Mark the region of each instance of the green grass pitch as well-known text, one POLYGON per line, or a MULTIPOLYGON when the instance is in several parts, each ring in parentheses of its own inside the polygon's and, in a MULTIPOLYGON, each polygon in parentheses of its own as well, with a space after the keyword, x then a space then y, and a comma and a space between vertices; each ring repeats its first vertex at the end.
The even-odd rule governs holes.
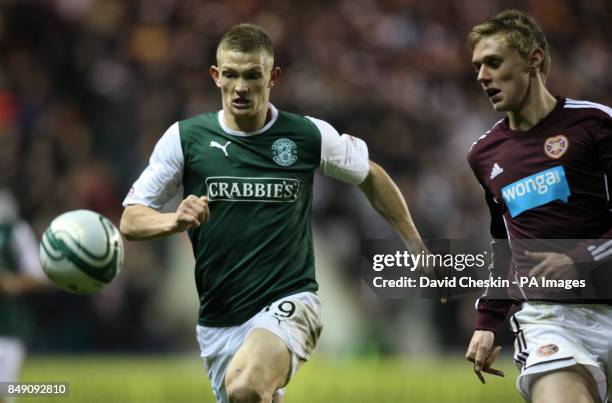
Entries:
MULTIPOLYGON (((506 378, 488 376, 487 385, 482 385, 473 374, 469 363, 457 356, 433 360, 365 359, 352 359, 337 361, 323 357, 317 357, 301 368, 287 389, 285 402, 290 403, 371 403, 398 403, 403 402, 434 403, 522 402, 514 386, 517 370, 509 359, 500 360, 498 367, 506 372, 506 378)), ((69 382, 69 396, 59 397, 24 397, 17 399, 17 403, 36 402, 80 403, 201 403, 214 402, 201 362, 195 353, 194 356, 163 356, 145 357, 119 356, 33 357, 27 360, 21 378, 22 382, 69 382)))

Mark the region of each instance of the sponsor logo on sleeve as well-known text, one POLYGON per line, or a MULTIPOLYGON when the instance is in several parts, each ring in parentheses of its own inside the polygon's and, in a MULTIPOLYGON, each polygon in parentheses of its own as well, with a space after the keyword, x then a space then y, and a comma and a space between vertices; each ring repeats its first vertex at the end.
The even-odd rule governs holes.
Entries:
POLYGON ((562 157, 567 151, 569 147, 569 141, 567 137, 563 135, 558 135, 551 137, 547 138, 544 143, 544 151, 547 156, 554 159, 558 159, 562 157))
POLYGON ((519 180, 506 186, 501 189, 503 198, 513 218, 525 211, 538 207, 557 200, 567 202, 571 193, 566 178, 564 167, 560 165, 537 173, 519 180))

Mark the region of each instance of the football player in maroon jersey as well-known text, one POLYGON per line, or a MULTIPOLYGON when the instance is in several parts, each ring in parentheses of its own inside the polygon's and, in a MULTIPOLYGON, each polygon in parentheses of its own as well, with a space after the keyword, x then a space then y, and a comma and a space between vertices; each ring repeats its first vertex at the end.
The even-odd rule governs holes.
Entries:
POLYGON ((502 276, 514 282, 509 290, 487 290, 477 303, 478 321, 465 358, 474 363, 475 374, 484 383, 483 372, 498 375, 504 374, 491 367, 502 347, 494 347, 495 331, 504 320, 513 304, 521 303, 521 310, 510 319, 516 337, 514 358, 522 369, 516 384, 524 398, 533 402, 607 402, 607 380, 612 334, 612 311, 609 282, 594 281, 592 275, 610 275, 609 260, 612 256, 612 218, 608 178, 612 173, 612 109, 604 105, 552 96, 545 83, 551 63, 548 45, 538 25, 527 14, 509 9, 473 28, 468 37, 478 81, 495 110, 507 114, 472 146, 468 158, 471 168, 484 190, 491 217, 493 260, 490 268, 492 277, 502 276), (575 287, 572 299, 563 294, 545 292, 553 284, 575 287), (585 277, 595 289, 595 297, 586 298, 581 294, 585 277), (530 281, 546 283, 546 287, 528 287, 530 281), (551 241, 558 239, 564 240, 564 248, 551 241))

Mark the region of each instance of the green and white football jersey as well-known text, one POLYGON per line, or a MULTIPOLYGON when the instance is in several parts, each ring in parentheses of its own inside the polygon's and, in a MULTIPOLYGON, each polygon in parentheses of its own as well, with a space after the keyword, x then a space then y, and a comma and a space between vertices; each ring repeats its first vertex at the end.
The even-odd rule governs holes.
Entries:
POLYGON ((270 104, 271 119, 263 128, 251 133, 235 132, 223 124, 223 111, 204 114, 176 123, 169 128, 155 147, 148 166, 135 183, 123 204, 142 204, 159 210, 182 188, 182 198, 191 194, 208 197, 211 216, 202 226, 189 232, 196 261, 195 278, 200 300, 199 324, 205 326, 231 326, 243 323, 273 301, 291 294, 317 290, 310 218, 311 213, 313 178, 316 169, 347 182, 358 184, 364 180, 369 171, 367 147, 363 141, 347 135, 341 135, 325 121, 279 111, 270 104))
MULTIPOLYGON (((26 275, 44 280, 45 276, 38 257, 38 246, 36 238, 30 226, 24 221, 6 221, 0 219, 0 275, 26 275)), ((32 319, 25 301, 0 295, 0 336, 9 336, 28 337, 33 327, 32 319)))

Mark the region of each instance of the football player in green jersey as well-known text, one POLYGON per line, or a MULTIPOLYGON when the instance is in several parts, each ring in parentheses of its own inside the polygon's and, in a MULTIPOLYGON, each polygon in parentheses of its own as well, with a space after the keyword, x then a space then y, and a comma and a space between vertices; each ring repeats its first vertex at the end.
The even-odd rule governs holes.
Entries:
POLYGON ((197 337, 217 402, 281 402, 284 388, 300 365, 308 359, 315 347, 322 329, 312 244, 311 213, 313 178, 316 171, 359 186, 374 207, 394 228, 412 251, 421 252, 424 248, 400 191, 382 168, 369 160, 367 146, 362 140, 345 134, 341 135, 327 122, 278 110, 269 102, 270 90, 279 80, 282 71, 274 63, 273 46, 267 34, 255 24, 240 24, 230 29, 222 38, 217 49, 217 64, 210 68, 210 74, 221 93, 222 109, 174 123, 160 139, 153 152, 148 166, 134 184, 124 202, 121 230, 129 240, 152 239, 188 230, 196 260, 195 274, 200 303, 197 337), (182 188, 183 201, 175 212, 162 214, 159 210, 182 188))
MULTIPOLYGON (((30 225, 24 220, 19 217, 17 202, 9 190, 0 188, 0 382, 17 382, 25 354, 23 338, 32 332, 30 315, 24 302, 19 298, 29 293, 43 289, 48 284, 40 263, 38 253, 38 242, 30 225)), ((0 403, 14 402, 14 399, 0 397, 0 403)))

